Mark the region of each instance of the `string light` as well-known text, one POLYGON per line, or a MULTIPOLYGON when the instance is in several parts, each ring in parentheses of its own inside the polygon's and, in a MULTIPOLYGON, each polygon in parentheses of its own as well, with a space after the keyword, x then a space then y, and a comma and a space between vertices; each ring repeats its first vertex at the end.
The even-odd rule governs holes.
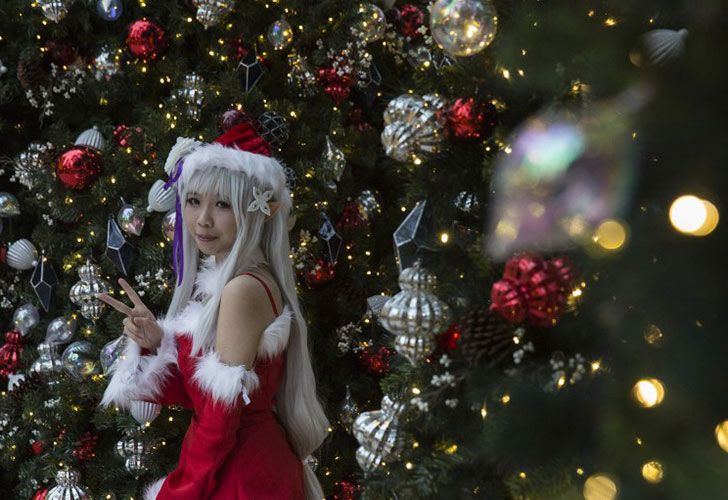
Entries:
POLYGON ((646 408, 651 408, 659 405, 663 402, 665 394, 664 386, 661 381, 655 378, 640 379, 633 387, 632 392, 632 396, 638 404, 646 408))

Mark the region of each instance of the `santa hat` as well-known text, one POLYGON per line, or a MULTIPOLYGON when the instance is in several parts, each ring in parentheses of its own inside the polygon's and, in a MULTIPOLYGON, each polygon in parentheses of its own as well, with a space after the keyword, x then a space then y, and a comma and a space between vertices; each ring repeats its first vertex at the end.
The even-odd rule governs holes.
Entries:
MULTIPOLYGON (((289 194, 286 185, 286 178, 282 165, 270 157, 271 151, 270 145, 257 133, 251 123, 245 122, 232 127, 210 144, 206 144, 192 139, 179 137, 169 154, 164 167, 170 178, 164 189, 171 187, 183 173, 188 178, 195 170, 215 167, 244 172, 251 179, 257 182, 264 191, 272 189, 273 199, 284 202, 289 200, 289 194)), ((182 223, 181 205, 178 192, 176 203, 176 220, 173 247, 173 266, 180 285, 183 273, 182 223)))

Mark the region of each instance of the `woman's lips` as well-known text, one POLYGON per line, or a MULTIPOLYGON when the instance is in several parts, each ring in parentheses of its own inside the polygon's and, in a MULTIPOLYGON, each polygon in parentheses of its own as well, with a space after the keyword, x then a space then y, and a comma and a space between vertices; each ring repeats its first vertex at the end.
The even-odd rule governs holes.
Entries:
POLYGON ((209 242, 214 240, 218 237, 210 236, 197 235, 197 238, 202 241, 209 242))

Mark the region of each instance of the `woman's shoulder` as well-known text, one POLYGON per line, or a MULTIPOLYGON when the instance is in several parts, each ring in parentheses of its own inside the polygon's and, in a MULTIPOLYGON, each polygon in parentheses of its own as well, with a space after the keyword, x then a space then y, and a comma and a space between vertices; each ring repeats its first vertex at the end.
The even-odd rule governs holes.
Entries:
POLYGON ((233 277, 225 286, 223 290, 223 295, 226 299, 243 302, 256 308, 267 306, 269 311, 273 312, 273 308, 279 315, 282 309, 282 300, 281 293, 275 281, 266 273, 259 271, 253 272, 245 272, 233 277))

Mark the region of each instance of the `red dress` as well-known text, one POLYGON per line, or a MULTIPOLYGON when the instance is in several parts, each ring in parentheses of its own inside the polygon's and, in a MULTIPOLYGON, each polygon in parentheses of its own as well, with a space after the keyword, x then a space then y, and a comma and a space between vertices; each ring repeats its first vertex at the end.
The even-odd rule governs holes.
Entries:
POLYGON ((177 468, 147 488, 145 499, 172 500, 225 499, 304 499, 304 484, 302 463, 291 448, 285 432, 275 413, 276 394, 285 368, 285 349, 292 317, 288 307, 279 315, 269 289, 261 279, 249 273, 244 273, 255 277, 267 290, 276 318, 263 334, 253 370, 223 364, 213 350, 199 356, 190 356, 192 339, 184 329, 191 327, 203 306, 193 300, 177 319, 159 321, 165 332, 161 345, 154 356, 145 355, 134 342, 130 342, 106 390, 102 404, 114 403, 125 408, 133 400, 153 401, 160 404, 183 406, 194 410, 194 415, 184 438, 177 468))

